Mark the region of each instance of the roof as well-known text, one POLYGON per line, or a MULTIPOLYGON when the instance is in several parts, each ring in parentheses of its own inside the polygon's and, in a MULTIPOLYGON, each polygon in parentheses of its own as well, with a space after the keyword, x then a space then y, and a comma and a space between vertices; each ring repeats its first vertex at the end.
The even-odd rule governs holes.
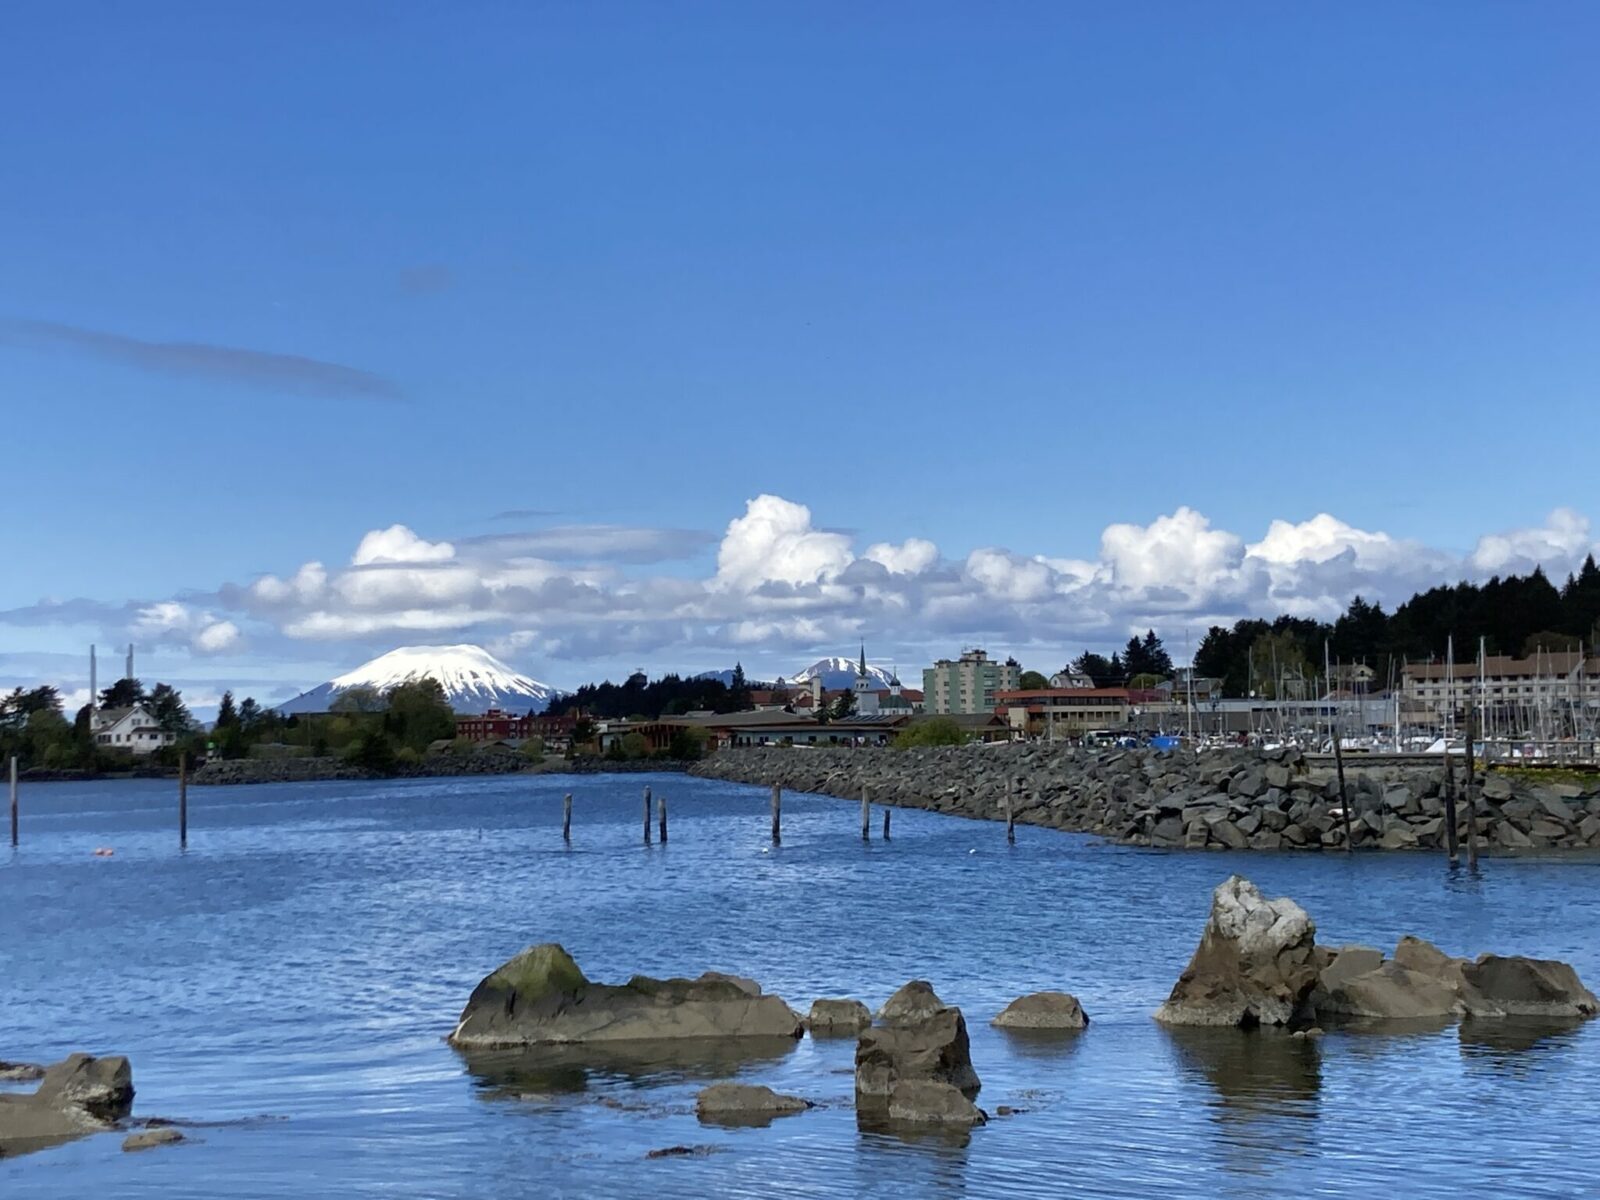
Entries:
MULTIPOLYGON (((1489 677, 1539 677, 1566 676, 1579 668, 1580 656, 1576 651, 1546 653, 1528 658, 1518 658, 1507 655, 1488 655, 1484 660, 1482 673, 1489 677)), ((1457 681, 1479 678, 1479 663, 1474 659, 1456 662, 1452 668, 1445 663, 1408 664, 1405 669, 1406 677, 1414 679, 1443 680, 1452 673, 1457 681)), ((1588 658, 1582 665, 1586 673, 1600 673, 1600 659, 1588 658)))
POLYGON ((995 697, 997 703, 1057 698, 1093 698, 1129 701, 1135 693, 1125 688, 1099 688, 1065 687, 1063 688, 1032 689, 997 692, 995 697))

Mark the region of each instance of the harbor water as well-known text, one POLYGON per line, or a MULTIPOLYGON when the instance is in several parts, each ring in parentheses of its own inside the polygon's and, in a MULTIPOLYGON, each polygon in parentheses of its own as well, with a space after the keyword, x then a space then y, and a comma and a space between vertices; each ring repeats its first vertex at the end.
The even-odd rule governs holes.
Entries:
POLYGON ((862 842, 857 804, 787 794, 782 845, 771 845, 766 790, 671 775, 420 780, 190 789, 189 848, 179 851, 175 785, 161 780, 24 786, 21 849, 0 851, 0 1058, 49 1062, 75 1050, 129 1055, 137 1089, 134 1116, 193 1120, 189 1144, 133 1155, 105 1135, 0 1163, 0 1195, 7 1197, 608 1196, 983 1197, 1600 1196, 1600 1026, 1478 1022, 1388 1033, 1334 1031, 1311 1041, 1271 1032, 1165 1030, 1150 1019, 1195 948, 1215 885, 1235 871, 1307 908, 1324 943, 1392 944, 1412 932, 1453 953, 1522 953, 1571 961, 1591 988, 1600 986, 1600 868, 1591 862, 1489 860, 1476 876, 1431 854, 1160 853, 1025 826, 1008 847, 1002 826, 917 811, 895 812, 892 840, 862 842), (724 970, 752 977, 802 1011, 818 996, 856 996, 875 1007, 907 979, 924 978, 966 1014, 985 1110, 1015 1109, 966 1136, 909 1138, 858 1129, 852 1105, 853 1040, 812 1041, 755 1061, 658 1054, 639 1060, 467 1060, 443 1041, 477 980, 524 945, 560 941, 594 980, 724 970), (718 1077, 760 1083, 816 1101, 817 1108, 758 1129, 703 1126, 692 1111, 695 1091, 718 1077), (1088 1031, 1062 1039, 1016 1038, 988 1025, 1011 998, 1045 988, 1075 993, 1093 1018, 1088 1031), (646 783, 670 799, 670 842, 643 844, 640 791, 646 783), (572 844, 561 842, 562 793, 575 793, 572 844))

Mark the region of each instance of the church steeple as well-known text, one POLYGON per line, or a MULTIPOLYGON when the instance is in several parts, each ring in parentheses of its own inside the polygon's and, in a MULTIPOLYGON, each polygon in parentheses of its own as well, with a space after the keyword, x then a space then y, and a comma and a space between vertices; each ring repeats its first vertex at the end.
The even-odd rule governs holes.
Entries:
POLYGON ((867 663, 865 655, 864 639, 861 644, 861 649, 858 672, 858 677, 864 680, 867 676, 867 663))

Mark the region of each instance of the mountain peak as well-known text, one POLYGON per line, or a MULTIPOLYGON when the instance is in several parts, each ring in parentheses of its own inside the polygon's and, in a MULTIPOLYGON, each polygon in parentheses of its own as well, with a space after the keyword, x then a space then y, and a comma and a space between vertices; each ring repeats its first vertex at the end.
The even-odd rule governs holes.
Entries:
POLYGON ((497 708, 518 711, 543 711, 557 690, 515 670, 482 647, 470 644, 398 647, 279 706, 284 714, 327 712, 338 694, 358 685, 384 691, 402 683, 433 677, 441 686, 448 701, 457 712, 471 714, 497 708))

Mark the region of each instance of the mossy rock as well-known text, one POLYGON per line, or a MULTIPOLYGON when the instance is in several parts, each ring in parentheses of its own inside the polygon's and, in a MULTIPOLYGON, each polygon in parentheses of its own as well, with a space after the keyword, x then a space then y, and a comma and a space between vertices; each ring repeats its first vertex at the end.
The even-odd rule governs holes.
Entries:
POLYGON ((515 993, 521 1003, 529 1003, 551 994, 571 994, 587 987, 589 982, 572 957, 559 944, 546 943, 529 947, 504 964, 483 981, 482 985, 515 993))

